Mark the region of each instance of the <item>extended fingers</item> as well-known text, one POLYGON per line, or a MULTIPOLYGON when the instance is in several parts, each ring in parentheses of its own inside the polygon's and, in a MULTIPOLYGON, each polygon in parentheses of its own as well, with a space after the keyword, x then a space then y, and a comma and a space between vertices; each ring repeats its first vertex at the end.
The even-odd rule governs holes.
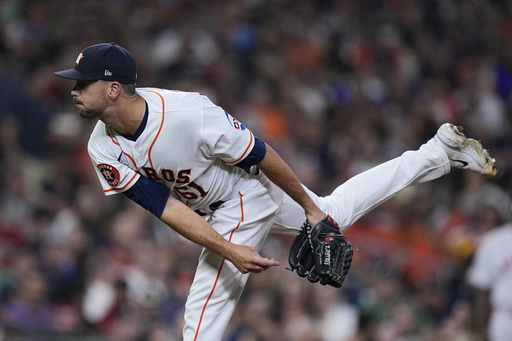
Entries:
POLYGON ((248 270, 250 271, 248 272, 259 273, 263 271, 264 271, 273 266, 279 266, 279 262, 274 259, 274 258, 270 259, 268 258, 258 257, 258 259, 256 259, 252 265, 248 270))
POLYGON ((235 265, 240 272, 244 274, 251 272, 254 273, 258 273, 266 270, 272 266, 278 266, 280 263, 273 258, 271 259, 263 257, 259 254, 255 248, 247 246, 239 245, 234 244, 233 248, 235 251, 234 253, 235 257, 230 257, 231 262, 235 265))

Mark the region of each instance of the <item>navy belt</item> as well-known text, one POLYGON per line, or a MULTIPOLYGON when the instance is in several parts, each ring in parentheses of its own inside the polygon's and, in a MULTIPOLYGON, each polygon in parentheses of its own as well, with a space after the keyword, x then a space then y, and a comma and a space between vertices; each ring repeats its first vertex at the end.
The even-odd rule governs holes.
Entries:
MULTIPOLYGON (((225 201, 218 201, 209 205, 208 208, 210 210, 213 212, 219 208, 219 207, 225 203, 225 201)), ((201 216, 205 216, 207 213, 201 211, 201 209, 197 209, 199 210, 194 211, 201 216)))

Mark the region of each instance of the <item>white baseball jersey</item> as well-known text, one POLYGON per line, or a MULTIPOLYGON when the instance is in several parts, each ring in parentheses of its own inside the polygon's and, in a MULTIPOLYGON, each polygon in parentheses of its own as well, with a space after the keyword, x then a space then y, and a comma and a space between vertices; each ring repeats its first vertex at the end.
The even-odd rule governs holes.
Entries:
POLYGON ((512 224, 508 224, 497 228, 484 235, 478 246, 472 263, 468 271, 468 280, 472 285, 481 289, 491 290, 491 301, 494 306, 506 306, 512 311, 512 247, 512 224))
POLYGON ((234 186, 239 178, 249 176, 243 169, 230 166, 244 159, 253 148, 255 141, 254 135, 243 125, 222 109, 214 104, 205 96, 200 94, 151 88, 139 88, 136 93, 145 99, 149 110, 146 126, 135 141, 122 136, 101 121, 98 122, 89 140, 88 149, 105 194, 109 195, 127 190, 142 176, 170 188, 173 195, 194 210, 208 206, 213 203, 231 198, 236 192, 234 186))

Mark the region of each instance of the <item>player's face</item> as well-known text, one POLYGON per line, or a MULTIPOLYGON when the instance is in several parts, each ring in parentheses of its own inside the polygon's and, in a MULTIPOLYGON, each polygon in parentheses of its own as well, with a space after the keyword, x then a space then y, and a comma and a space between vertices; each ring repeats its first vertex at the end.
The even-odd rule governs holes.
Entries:
POLYGON ((108 105, 108 97, 105 91, 105 82, 99 81, 80 81, 79 79, 71 92, 75 106, 80 116, 84 118, 99 118, 104 112, 108 105))

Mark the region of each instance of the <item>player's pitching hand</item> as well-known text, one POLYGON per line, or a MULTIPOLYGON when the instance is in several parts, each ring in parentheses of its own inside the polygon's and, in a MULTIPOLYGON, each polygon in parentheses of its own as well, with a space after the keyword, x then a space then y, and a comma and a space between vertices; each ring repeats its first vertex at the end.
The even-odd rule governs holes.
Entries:
POLYGON ((243 245, 233 244, 232 251, 232 255, 227 259, 233 263, 241 273, 245 274, 250 272, 255 273, 259 273, 268 269, 273 266, 279 266, 279 262, 273 258, 271 259, 263 257, 257 252, 255 248, 243 245))

